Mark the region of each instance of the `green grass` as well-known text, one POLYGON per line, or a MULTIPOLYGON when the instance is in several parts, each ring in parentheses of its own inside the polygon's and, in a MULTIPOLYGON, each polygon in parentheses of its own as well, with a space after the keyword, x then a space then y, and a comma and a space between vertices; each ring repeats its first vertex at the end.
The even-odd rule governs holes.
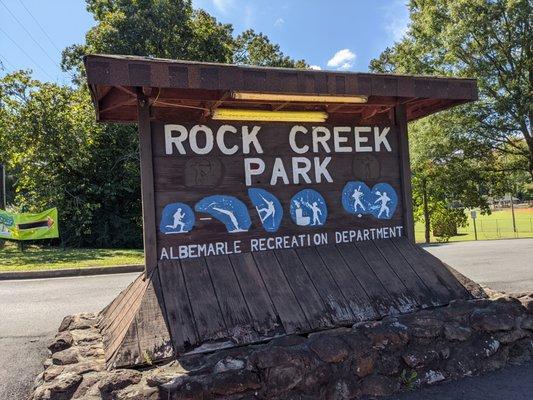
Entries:
MULTIPOLYGON (((481 215, 478 211, 476 222, 478 236, 478 240, 490 240, 512 238, 533 238, 533 208, 527 209, 515 209, 515 216, 517 232, 513 232, 512 215, 510 210, 496 211, 489 215, 481 215)), ((450 238, 450 242, 455 241, 462 241, 475 240, 473 221, 468 213, 468 227, 458 229, 458 235, 450 238)), ((424 242, 424 225, 422 221, 415 224, 415 234, 417 242, 424 242)), ((431 236, 431 241, 436 242, 437 238, 431 236)))
MULTIPOLYGON (((4 248, 0 250, 0 271, 16 271, 39 270, 71 268, 83 268, 95 266, 109 266, 139 264, 143 264, 143 251, 126 249, 64 249, 35 246, 30 246, 21 253, 16 244, 8 242, 4 248)), ((515 214, 518 233, 513 232, 512 225, 512 218, 510 210, 494 212, 490 215, 482 215, 478 213, 477 226, 479 240, 488 240, 495 239, 533 237, 533 209, 515 209, 515 214)), ((472 221, 469 216, 469 225, 465 228, 460 228, 457 236, 451 237, 449 241, 459 241, 474 240, 474 231, 472 221)), ((416 223, 415 230, 417 242, 424 242, 424 223, 416 223)), ((436 238, 432 236, 432 242, 437 242, 436 238)))
POLYGON ((119 249, 64 249, 35 246, 31 246, 22 252, 18 249, 17 245, 8 242, 4 248, 0 250, 0 271, 17 271, 40 270, 75 268, 83 268, 97 266, 111 266, 122 265, 143 264, 143 250, 119 249))

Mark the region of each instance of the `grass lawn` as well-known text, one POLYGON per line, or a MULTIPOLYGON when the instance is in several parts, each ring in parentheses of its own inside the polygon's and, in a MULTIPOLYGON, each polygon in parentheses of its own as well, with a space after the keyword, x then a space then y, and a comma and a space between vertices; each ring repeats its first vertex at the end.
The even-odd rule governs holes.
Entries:
MULTIPOLYGON (((517 232, 513 232, 512 215, 511 210, 496 211, 489 215, 481 215, 478 211, 476 222, 478 236, 478 240, 487 240, 511 238, 533 238, 533 208, 527 209, 515 209, 515 216, 517 232)), ((468 221, 469 225, 467 227, 458 229, 458 235, 450 238, 450 242, 455 241, 460 241, 475 240, 473 221, 468 213, 468 221)), ((423 222, 417 222, 415 226, 415 234, 417 242, 424 242, 424 226, 423 222)), ((436 238, 431 235, 431 242, 437 242, 436 238)))
POLYGON ((94 266, 107 266, 141 264, 143 263, 143 250, 119 249, 66 249, 32 246, 20 252, 16 244, 7 242, 6 247, 0 250, 0 271, 16 271, 39 270, 74 268, 82 268, 94 266))

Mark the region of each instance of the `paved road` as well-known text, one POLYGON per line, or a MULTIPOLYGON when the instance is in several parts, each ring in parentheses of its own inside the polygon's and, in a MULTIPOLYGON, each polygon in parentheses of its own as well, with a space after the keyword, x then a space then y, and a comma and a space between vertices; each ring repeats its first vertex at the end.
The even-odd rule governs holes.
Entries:
POLYGON ((42 369, 42 362, 47 354, 46 345, 56 332, 64 316, 73 313, 98 311, 107 304, 138 275, 138 273, 128 274, 104 275, 96 276, 13 281, 0 281, 0 400, 25 399, 34 379, 42 369))
POLYGON ((510 293, 517 292, 533 291, 533 239, 512 239, 504 240, 461 242, 438 245, 432 245, 425 248, 430 252, 471 279, 483 285, 489 286, 493 289, 510 293))
MULTIPOLYGON (((69 314, 87 311, 98 311, 107 304, 136 277, 137 273, 98 276, 14 281, 0 281, 0 399, 24 399, 34 379, 42 368, 41 364, 46 355, 46 344, 55 333, 63 317, 69 314)), ((533 290, 533 239, 454 243, 429 247, 428 250, 474 280, 499 290, 512 291, 522 291, 533 290)), ((533 376, 533 363, 523 369, 518 368, 516 375, 504 371, 494 374, 495 378, 474 378, 480 380, 479 387, 490 388, 490 394, 499 393, 499 397, 476 396, 459 383, 453 383, 442 387, 443 393, 450 391, 447 398, 462 398, 455 395, 456 391, 468 393, 469 400, 505 398, 520 400, 531 399, 520 395, 520 387, 524 387, 524 373, 529 373, 529 377, 533 376), (512 395, 509 394, 510 387, 502 384, 512 377, 517 384, 512 395), (503 380, 498 384, 498 376, 503 380)), ((399 397, 403 399, 421 399, 424 397, 399 397)), ((478 382, 477 380, 468 380, 467 382, 478 382)))

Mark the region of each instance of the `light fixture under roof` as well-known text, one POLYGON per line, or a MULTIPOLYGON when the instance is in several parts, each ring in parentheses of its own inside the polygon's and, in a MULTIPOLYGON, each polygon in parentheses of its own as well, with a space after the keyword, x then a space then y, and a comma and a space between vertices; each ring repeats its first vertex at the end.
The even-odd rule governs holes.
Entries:
POLYGON ((259 110, 241 109, 220 108, 213 110, 211 117, 214 120, 254 121, 281 122, 325 122, 328 117, 327 112, 317 111, 279 111, 259 110))
POLYGON ((349 96, 331 95, 318 95, 296 94, 259 93, 249 92, 232 92, 231 97, 236 100, 262 101, 263 102, 293 102, 316 103, 334 103, 357 104, 367 103, 368 99, 367 96, 363 96, 353 95, 349 96))

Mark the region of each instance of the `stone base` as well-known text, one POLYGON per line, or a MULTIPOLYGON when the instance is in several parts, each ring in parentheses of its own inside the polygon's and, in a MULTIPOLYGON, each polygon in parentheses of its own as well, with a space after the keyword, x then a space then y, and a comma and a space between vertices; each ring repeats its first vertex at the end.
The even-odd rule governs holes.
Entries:
POLYGON ((349 328, 339 328, 303 336, 293 335, 278 338, 264 344, 221 350, 208 354, 187 355, 169 363, 142 370, 126 369, 106 370, 97 315, 81 314, 65 318, 56 337, 49 347, 51 354, 37 380, 31 399, 274 399, 356 399, 366 396, 383 396, 425 385, 491 371, 512 363, 522 363, 533 358, 533 293, 514 297, 500 295, 496 298, 453 302, 447 306, 355 325, 349 328))

